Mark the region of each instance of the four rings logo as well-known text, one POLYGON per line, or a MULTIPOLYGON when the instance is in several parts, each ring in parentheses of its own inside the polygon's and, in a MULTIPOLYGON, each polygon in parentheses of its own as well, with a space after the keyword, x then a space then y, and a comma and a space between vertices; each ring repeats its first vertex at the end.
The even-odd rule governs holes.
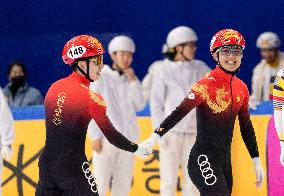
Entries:
POLYGON ((88 162, 84 162, 82 165, 82 169, 84 173, 86 178, 87 178, 89 184, 90 184, 92 192, 96 193, 97 191, 98 193, 97 187, 94 176, 93 175, 91 171, 90 172, 89 164, 88 162))
POLYGON ((200 166, 200 170, 202 174, 202 175, 205 180, 206 185, 210 186, 215 184, 215 183, 217 180, 216 176, 213 174, 213 170, 212 170, 209 162, 208 161, 208 157, 206 155, 203 154, 199 155, 199 156, 197 161, 199 166, 200 166))

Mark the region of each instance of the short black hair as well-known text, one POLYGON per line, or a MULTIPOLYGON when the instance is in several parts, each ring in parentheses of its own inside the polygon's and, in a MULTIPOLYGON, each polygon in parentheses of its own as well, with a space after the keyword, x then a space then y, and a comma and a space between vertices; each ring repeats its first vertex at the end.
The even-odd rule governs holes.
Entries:
POLYGON ((8 69, 7 75, 8 74, 9 75, 13 67, 16 65, 21 67, 26 78, 27 76, 27 71, 25 66, 22 62, 18 61, 13 61, 9 64, 8 69))

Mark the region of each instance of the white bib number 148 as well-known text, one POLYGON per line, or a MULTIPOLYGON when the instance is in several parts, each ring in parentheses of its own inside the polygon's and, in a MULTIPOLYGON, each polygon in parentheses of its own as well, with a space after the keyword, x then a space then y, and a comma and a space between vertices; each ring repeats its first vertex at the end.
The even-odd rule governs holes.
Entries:
POLYGON ((86 48, 83 46, 74 46, 72 47, 68 50, 67 55, 68 57, 73 59, 81 57, 86 51, 86 48))

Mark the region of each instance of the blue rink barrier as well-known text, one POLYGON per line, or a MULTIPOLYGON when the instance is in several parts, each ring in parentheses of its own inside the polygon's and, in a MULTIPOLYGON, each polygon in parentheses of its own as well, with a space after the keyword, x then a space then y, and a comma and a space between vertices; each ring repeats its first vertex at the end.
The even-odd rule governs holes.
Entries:
MULTIPOLYGON (((23 120, 40 119, 44 119, 45 117, 45 109, 43 105, 39 105, 41 106, 33 106, 21 108, 12 108, 12 113, 15 120, 23 120)), ((257 107, 257 110, 250 110, 250 113, 253 115, 258 115, 273 114, 273 106, 272 101, 267 101, 265 102, 264 102, 257 107)), ((150 109, 149 104, 147 104, 142 111, 138 112, 137 113, 138 116, 150 116, 150 109)))

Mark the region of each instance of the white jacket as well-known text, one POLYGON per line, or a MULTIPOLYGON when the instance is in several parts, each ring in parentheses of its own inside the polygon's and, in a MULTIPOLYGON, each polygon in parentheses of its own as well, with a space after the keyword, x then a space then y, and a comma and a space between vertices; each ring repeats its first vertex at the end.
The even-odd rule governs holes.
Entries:
POLYGON ((154 62, 149 66, 148 71, 148 72, 142 81, 143 95, 145 100, 148 101, 149 101, 150 97, 152 82, 153 82, 153 78, 154 74, 159 67, 163 65, 166 60, 167 62, 167 59, 163 59, 165 60, 159 60, 154 62))
POLYGON ((252 82, 252 91, 251 98, 255 99, 259 101, 265 101, 270 100, 270 94, 272 94, 272 90, 273 86, 274 78, 277 74, 280 69, 283 68, 284 64, 284 54, 283 52, 279 52, 279 64, 275 67, 270 67, 263 58, 255 67, 253 71, 252 82))
MULTIPOLYGON (((154 128, 157 128, 160 124, 180 103, 187 95, 193 85, 207 73, 210 72, 210 68, 202 61, 198 60, 191 60, 193 61, 178 62, 168 61, 162 66, 157 71, 153 79, 151 91, 151 95, 150 104, 151 112, 154 128)), ((185 132, 196 132, 196 113, 195 108, 175 126, 172 131, 185 132)))
MULTIPOLYGON (((139 134, 139 130, 137 122, 136 112, 142 110, 144 107, 145 103, 142 92, 142 87, 141 83, 138 79, 134 81, 128 81, 127 77, 123 74, 121 75, 116 71, 111 69, 109 66, 105 65, 102 71, 101 78, 97 81, 91 83, 90 89, 102 95, 106 103, 107 109, 107 114, 116 129, 131 141, 137 141, 139 134)), ((93 119, 89 125, 88 131, 92 139, 100 139, 104 137, 101 131, 93 119)))
POLYGON ((14 139, 14 132, 13 117, 7 103, 7 101, 3 94, 3 93, 0 87, 0 136, 1 146, 6 145, 10 145, 13 143, 14 139))

